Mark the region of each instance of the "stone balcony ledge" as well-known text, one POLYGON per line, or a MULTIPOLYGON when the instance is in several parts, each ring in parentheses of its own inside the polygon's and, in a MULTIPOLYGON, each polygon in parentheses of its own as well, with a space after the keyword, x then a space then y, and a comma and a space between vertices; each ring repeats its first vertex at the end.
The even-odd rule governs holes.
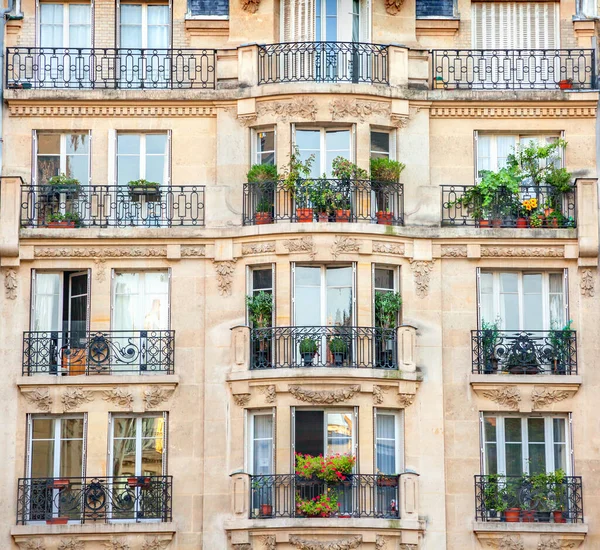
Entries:
POLYGON ((157 385, 166 386, 174 388, 179 384, 180 380, 179 375, 166 375, 150 374, 128 375, 119 375, 115 374, 111 375, 104 374, 92 375, 64 376, 37 374, 30 376, 20 376, 17 380, 17 386, 21 388, 45 386, 108 386, 117 385, 121 386, 134 385, 157 385))
POLYGON ((272 518, 268 519, 233 519, 225 522, 225 530, 230 531, 284 529, 296 529, 310 530, 317 529, 319 533, 326 529, 349 531, 354 530, 379 530, 383 529, 406 530, 415 530, 424 531, 426 522, 420 520, 366 518, 272 518))
POLYGON ((272 381, 294 379, 294 380, 315 378, 316 379, 327 379, 332 382, 338 380, 342 381, 355 380, 397 380, 422 381, 422 376, 420 372, 408 372, 394 369, 356 368, 335 368, 319 367, 317 368, 276 368, 235 372, 228 373, 227 378, 228 382, 248 380, 272 381))
POLYGON ((64 535, 75 534, 79 535, 92 534, 129 535, 130 534, 175 534, 177 530, 177 526, 175 522, 144 521, 146 522, 117 522, 107 523, 103 522, 79 524, 71 523, 63 525, 47 525, 44 523, 12 526, 10 531, 12 536, 16 539, 18 537, 27 537, 49 535, 64 535))

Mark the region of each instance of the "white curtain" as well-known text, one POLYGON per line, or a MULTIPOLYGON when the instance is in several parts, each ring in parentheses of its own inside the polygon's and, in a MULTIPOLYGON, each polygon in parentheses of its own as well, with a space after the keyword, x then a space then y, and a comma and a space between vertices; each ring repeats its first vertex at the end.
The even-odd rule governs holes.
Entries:
POLYGON ((563 274, 559 273, 551 273, 549 276, 549 304, 550 324, 550 328, 557 329, 561 329, 567 321, 564 314, 563 274))
POLYGON ((397 474, 396 455, 396 437, 395 416, 391 414, 384 414, 378 413, 376 417, 376 443, 377 447, 376 460, 377 473, 386 474, 397 474))
POLYGON ((64 8, 63 4, 52 4, 40 3, 40 45, 42 48, 47 47, 64 47, 63 25, 64 13, 64 8))
POLYGON ((69 4, 69 48, 87 48, 91 47, 91 32, 90 9, 90 4, 69 4))
POLYGON ((147 48, 166 49, 169 45, 169 7, 166 5, 156 5, 158 6, 149 5, 147 9, 148 11, 147 48))
POLYGON ((254 427, 253 434, 253 475, 268 475, 273 473, 272 470, 273 458, 272 454, 273 446, 273 418, 272 414, 259 414, 253 416, 253 423, 254 427))
POLYGON ((120 48, 131 48, 138 49, 143 47, 142 20, 142 6, 131 4, 121 4, 120 19, 120 48))
POLYGON ((33 331, 57 331, 62 329, 60 322, 59 300, 60 296, 60 275, 56 273, 41 273, 37 272, 35 282, 35 305, 33 331))
POLYGON ((504 330, 517 330, 521 329, 520 325, 519 316, 518 273, 499 273, 500 293, 500 307, 499 316, 501 320, 501 328, 504 330))
POLYGON ((524 274, 523 277, 523 328, 525 330, 544 330, 544 325, 542 283, 542 274, 524 274))
POLYGON ((516 141, 515 136, 506 136, 498 135, 496 138, 496 142, 497 150, 496 159, 497 161, 495 169, 499 170, 500 169, 506 167, 506 162, 508 155, 515 151, 514 149, 516 141))

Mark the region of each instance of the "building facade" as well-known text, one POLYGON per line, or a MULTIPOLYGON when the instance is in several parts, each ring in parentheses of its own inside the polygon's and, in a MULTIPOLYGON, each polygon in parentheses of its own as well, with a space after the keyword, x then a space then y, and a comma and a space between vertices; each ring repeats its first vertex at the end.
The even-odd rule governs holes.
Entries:
POLYGON ((32 550, 438 550, 600 548, 596 400, 600 315, 597 308, 598 250, 596 19, 595 1, 524 2, 449 0, 86 0, 71 1, 22 0, 6 18, 0 202, 0 264, 4 285, 0 350, 3 359, 0 548, 32 550), (354 464, 337 480, 318 470, 305 476, 296 455, 327 456, 349 455, 354 464), (515 184, 510 153, 533 150, 531 170, 515 184), (403 306, 382 317, 379 300, 400 296, 403 306), (377 161, 401 174, 387 179, 374 174, 377 161), (248 297, 268 303, 261 317, 247 305, 248 297))

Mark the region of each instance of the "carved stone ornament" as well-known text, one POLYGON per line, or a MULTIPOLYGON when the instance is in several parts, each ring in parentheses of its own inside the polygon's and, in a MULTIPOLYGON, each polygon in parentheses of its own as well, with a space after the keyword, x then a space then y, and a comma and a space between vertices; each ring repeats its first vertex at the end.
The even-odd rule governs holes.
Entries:
POLYGON ((222 296, 230 296, 233 278, 233 274, 235 270, 235 266, 237 259, 232 260, 220 261, 213 261, 217 275, 217 281, 219 293, 222 296))
POLYGON ((197 246, 181 246, 181 257, 204 257, 206 248, 205 245, 201 245, 197 246))
POLYGON ((403 129, 407 127, 410 121, 410 120, 409 116, 397 114, 391 114, 390 118, 393 126, 403 129))
POLYGON ((331 253, 334 259, 337 259, 341 253, 347 253, 358 252, 360 249, 361 243, 354 238, 337 236, 331 249, 331 253))
POLYGON ((176 117, 216 117, 217 110, 216 106, 196 105, 161 105, 135 104, 131 103, 119 105, 100 105, 96 103, 85 105, 64 105, 57 104, 53 105, 41 104, 16 105, 11 103, 8 107, 9 115, 21 117, 26 116, 43 117, 49 119, 59 117, 68 117, 72 120, 76 118, 82 119, 90 117, 103 117, 113 119, 128 117, 147 117, 155 120, 161 117, 171 118, 176 117))
POLYGON ((401 542, 399 549, 400 550, 418 550, 418 546, 416 544, 402 543, 401 542))
POLYGON ((388 389, 388 387, 384 386, 374 385, 373 388, 373 403, 376 404, 382 404, 384 399, 384 394, 388 389))
POLYGON ((28 539, 21 546, 24 550, 46 550, 46 547, 42 540, 38 539, 28 539))
POLYGON ((160 540, 157 536, 152 538, 146 538, 142 545, 141 550, 164 550, 169 545, 169 541, 160 540))
POLYGON ((124 247, 88 248, 66 247, 61 248, 39 247, 34 247, 34 257, 76 257, 99 258, 128 257, 167 257, 167 247, 124 247))
POLYGON ((391 15, 396 15, 399 13, 403 3, 403 0, 384 0, 385 2, 386 12, 391 15))
POLYGON ((155 408, 162 403, 168 400, 174 391, 173 389, 168 389, 155 386, 154 387, 144 390, 143 395, 144 404, 146 409, 151 409, 155 408))
POLYGON ((242 246, 242 255, 255 255, 260 254, 275 253, 275 242, 259 242, 257 243, 244 243, 242 246))
POLYGON ((327 542, 301 538, 290 534, 289 543, 299 550, 353 550, 359 548, 362 543, 362 536, 358 535, 345 539, 340 539, 327 542))
POLYGON ((234 543, 233 545, 232 543, 233 550, 252 550, 252 544, 250 543, 234 543))
POLYGON ((260 4, 260 0, 242 0, 242 9, 249 12, 250 13, 256 13, 258 10, 260 4))
POLYGON ((48 390, 35 389, 34 391, 25 393, 25 397, 27 401, 34 405, 38 410, 46 412, 50 412, 52 406, 53 400, 49 394, 48 390))
POLYGON ((334 121, 346 118, 358 119, 361 123, 375 115, 381 115, 386 117, 390 115, 391 107, 389 103, 346 99, 335 99, 330 104, 330 113, 334 121))
POLYGON ((553 390, 542 387, 535 387, 531 392, 532 406, 533 410, 537 410, 557 402, 567 399, 571 394, 570 392, 563 390, 553 390))
POLYGON ((243 393, 241 394, 233 394, 233 399, 236 405, 242 407, 246 406, 249 403, 251 396, 249 393, 243 393))
POLYGON ((317 107, 314 99, 307 97, 299 97, 291 101, 259 102, 256 107, 258 115, 269 114, 275 115, 280 120, 284 122, 290 118, 301 118, 314 121, 317 113, 317 107))
POLYGON ((564 257, 564 247, 495 247, 481 246, 481 257, 560 257, 560 258, 564 257))
POLYGON ((270 385, 266 386, 260 386, 259 389, 265 396, 265 401, 270 404, 275 403, 276 399, 276 386, 274 385, 270 385))
POLYGON ((16 271, 13 269, 7 269, 4 274, 5 275, 4 282, 5 290, 5 294, 7 299, 12 300, 16 299, 17 295, 17 291, 18 285, 16 271))
POLYGON ((458 258, 467 258, 467 246, 441 246, 441 257, 458 258))
POLYGON ((276 550, 276 537, 273 535, 267 535, 262 537, 262 541, 264 548, 264 550, 276 550))
POLYGON ((410 265, 413 272, 416 289, 416 293, 419 298, 423 298, 428 295, 430 278, 430 273, 434 266, 435 260, 429 261, 420 261, 410 260, 410 265))
POLYGON ((541 536, 539 544, 538 542, 537 550, 561 550, 574 549, 578 547, 578 543, 570 541, 560 540, 556 538, 549 536, 541 536))
POLYGON ((343 402, 351 399, 354 395, 360 391, 360 385, 354 385, 348 386, 334 390, 312 390, 294 385, 289 385, 289 392, 297 399, 301 401, 317 404, 330 404, 343 402))
POLYGON ((289 253, 303 252, 307 252, 313 261, 316 255, 316 248, 313 241, 312 237, 304 237, 300 239, 296 239, 286 240, 283 243, 284 247, 288 250, 289 253))
POLYGON ((377 241, 373 241, 372 246, 373 253, 379 253, 396 255, 403 256, 405 252, 405 248, 404 244, 398 244, 394 243, 377 241))
POLYGON ((241 126, 246 127, 252 126, 256 121, 257 119, 257 114, 255 113, 249 113, 247 114, 238 114, 237 116, 237 120, 241 126))
POLYGON ((401 393, 399 394, 398 395, 398 403, 404 408, 406 408, 410 406, 414 403, 415 395, 416 394, 401 393))
POLYGON ((58 550, 85 550, 85 545, 84 541, 76 539, 71 539, 67 541, 61 539, 61 543, 58 546, 58 550))
POLYGON ((85 390, 81 387, 67 388, 61 397, 62 404, 65 411, 70 411, 80 406, 84 403, 93 401, 94 397, 93 393, 91 391, 85 390))
POLYGON ((506 535, 501 538, 489 540, 487 542, 487 546, 493 548, 500 550, 524 550, 524 545, 519 535, 506 535))
POLYGON ((507 386, 500 388, 487 390, 481 393, 484 397, 501 405, 506 406, 514 410, 518 410, 521 399, 521 395, 518 389, 513 386, 507 386))
POLYGON ((98 258, 94 260, 96 276, 96 280, 99 282, 104 282, 106 278, 106 264, 105 266, 106 260, 103 258, 98 258))
POLYGON ((123 408, 130 409, 132 406, 133 401, 133 397, 132 393, 128 390, 123 388, 115 388, 108 390, 103 391, 103 400, 114 403, 116 405, 123 408))
POLYGON ((104 543, 105 548, 108 550, 131 550, 130 546, 123 537, 118 539, 113 539, 104 543))
POLYGON ((581 295, 588 297, 593 297, 595 293, 595 279, 593 271, 590 269, 582 269, 581 274, 580 285, 581 295))
POLYGON ((382 536, 377 534, 376 539, 375 546, 375 550, 386 550, 387 544, 386 539, 382 536))

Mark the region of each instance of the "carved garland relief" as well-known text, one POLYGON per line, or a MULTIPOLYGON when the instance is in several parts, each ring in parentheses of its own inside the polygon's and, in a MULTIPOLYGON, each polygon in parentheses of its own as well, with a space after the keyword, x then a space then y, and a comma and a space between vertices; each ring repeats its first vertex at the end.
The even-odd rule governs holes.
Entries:
POLYGON ((423 298, 427 296, 429 291, 430 273, 434 266, 435 260, 429 261, 420 261, 410 260, 410 265, 413 272, 416 289, 416 293, 419 298, 423 298))
POLYGON ((250 13, 256 13, 258 10, 260 4, 260 0, 242 0, 242 9, 249 12, 250 13))
POLYGON ((360 392, 360 385, 354 385, 348 386, 334 390, 312 390, 295 385, 289 385, 289 392, 298 400, 310 403, 319 404, 330 404, 343 402, 352 398, 356 393, 360 392))
POLYGON ((484 397, 501 405, 506 406, 514 410, 518 410, 521 399, 520 391, 515 386, 507 386, 499 389, 493 389, 483 392, 484 397))
POLYGON ((345 539, 340 539, 332 541, 321 541, 309 539, 305 539, 294 535, 290 535, 289 542, 290 544, 299 550, 352 550, 360 548, 362 541, 362 536, 358 535, 345 539))
POLYGON ((213 261, 217 275, 217 281, 219 293, 222 296, 230 296, 233 279, 233 274, 235 270, 235 266, 237 259, 232 260, 222 261, 213 261))

